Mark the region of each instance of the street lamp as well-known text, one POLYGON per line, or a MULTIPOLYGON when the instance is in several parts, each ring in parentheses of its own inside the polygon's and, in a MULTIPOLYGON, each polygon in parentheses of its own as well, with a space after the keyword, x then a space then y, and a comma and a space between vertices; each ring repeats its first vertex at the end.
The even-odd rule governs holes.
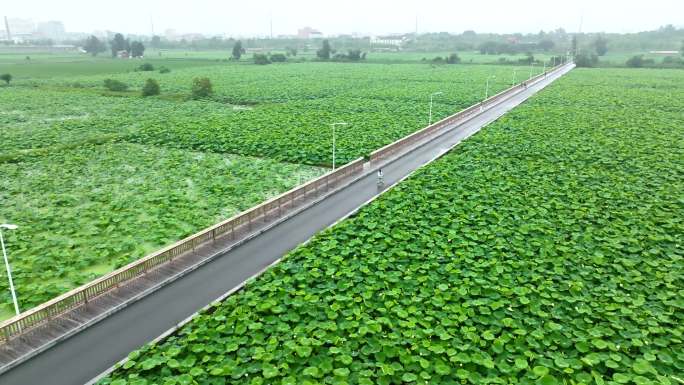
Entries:
POLYGON ((516 79, 517 69, 518 68, 514 69, 513 73, 513 77, 512 86, 516 84, 516 79))
POLYGON ((488 98, 488 94, 489 86, 490 79, 494 79, 497 77, 494 75, 492 75, 488 77, 486 81, 486 85, 485 100, 488 98))
POLYGON ((20 314, 18 303, 12 278, 11 273, 10 265, 9 264, 4 242, 4 239, 2 235, 2 229, 13 230, 17 229, 18 226, 11 224, 0 224, 0 244, 2 248, 3 255, 8 277, 16 315, 20 314))
POLYGON ((531 79, 533 74, 533 69, 534 63, 535 62, 531 61, 530 66, 530 74, 529 78, 531 79))
POLYGON ((335 161, 336 141, 336 134, 335 127, 338 125, 347 125, 347 123, 345 122, 336 122, 338 123, 333 123, 331 124, 332 128, 333 139, 332 144, 332 167, 334 171, 336 169, 335 165, 336 165, 335 161))
POLYGON ((430 100, 429 117, 429 121, 428 126, 430 126, 431 125, 432 117, 433 96, 440 95, 444 93, 442 92, 436 92, 430 95, 430 100))

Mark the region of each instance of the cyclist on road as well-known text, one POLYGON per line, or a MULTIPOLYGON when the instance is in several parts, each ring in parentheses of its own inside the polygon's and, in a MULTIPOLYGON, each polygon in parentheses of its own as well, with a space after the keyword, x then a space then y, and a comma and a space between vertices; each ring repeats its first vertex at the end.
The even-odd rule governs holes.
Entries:
POLYGON ((378 169, 377 176, 378 180, 377 181, 378 186, 380 186, 384 185, 384 178, 383 174, 382 169, 378 169))

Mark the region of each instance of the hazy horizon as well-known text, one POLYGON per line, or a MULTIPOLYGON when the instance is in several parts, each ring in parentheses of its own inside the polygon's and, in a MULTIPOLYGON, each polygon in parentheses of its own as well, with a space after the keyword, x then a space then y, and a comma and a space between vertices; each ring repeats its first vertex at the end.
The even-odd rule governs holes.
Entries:
POLYGON ((459 33, 465 30, 498 33, 532 33, 563 28, 569 32, 575 32, 582 28, 582 32, 615 32, 622 33, 652 30, 669 23, 682 27, 682 19, 676 16, 684 14, 684 2, 672 0, 654 0, 648 3, 629 3, 613 0, 599 2, 586 0, 578 0, 566 6, 539 0, 520 0, 514 3, 498 1, 478 2, 461 5, 445 0, 411 1, 395 1, 383 0, 368 2, 353 0, 342 2, 299 0, 284 2, 269 0, 258 0, 234 5, 208 0, 196 0, 190 6, 154 0, 143 3, 130 0, 120 0, 114 3, 101 1, 102 7, 96 7, 93 1, 77 0, 50 2, 29 0, 22 2, 9 2, 3 9, 3 16, 32 19, 36 22, 58 20, 64 23, 67 31, 88 33, 107 30, 133 34, 156 34, 163 35, 166 29, 173 29, 180 33, 201 33, 206 35, 265 36, 270 35, 271 21, 274 36, 296 34, 297 29, 308 26, 318 29, 327 35, 347 33, 378 34, 414 32, 417 20, 418 33, 435 32, 448 32, 459 33))

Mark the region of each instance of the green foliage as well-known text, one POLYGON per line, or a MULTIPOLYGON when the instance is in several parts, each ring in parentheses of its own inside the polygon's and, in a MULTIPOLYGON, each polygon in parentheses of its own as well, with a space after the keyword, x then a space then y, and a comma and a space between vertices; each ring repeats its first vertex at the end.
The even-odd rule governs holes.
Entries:
MULTIPOLYGON (((351 123, 337 133, 337 161, 342 165, 427 125, 428 95, 438 89, 445 92, 434 104, 433 117, 439 119, 477 102, 481 96, 487 75, 497 75, 489 87, 492 94, 509 86, 513 67, 495 66, 442 66, 430 69, 420 64, 384 65, 309 62, 301 65, 259 66, 231 64, 208 67, 179 69, 156 78, 164 83, 164 95, 178 96, 178 101, 162 98, 102 97, 101 92, 104 79, 109 78, 140 87, 149 76, 150 72, 130 72, 130 61, 102 60, 108 63, 127 65, 128 73, 102 76, 72 76, 31 81, 38 87, 15 87, 12 93, 0 93, 0 103, 9 113, 0 115, 0 126, 7 127, 0 152, 35 151, 48 146, 67 145, 99 137, 117 136, 132 142, 195 150, 256 156, 312 165, 331 165, 331 130, 321 129, 323 122, 342 121, 351 123), (215 95, 209 100, 189 103, 182 96, 190 94, 191 79, 209 74, 215 95), (83 86, 76 93, 72 86, 76 82, 83 86), (161 115, 168 124, 158 124, 161 115)), ((530 73, 528 68, 518 67, 519 78, 530 73)), ((541 72, 541 66, 534 66, 535 73, 541 72)))
POLYGON ((86 40, 83 46, 83 50, 92 55, 93 57, 100 53, 105 51, 106 49, 104 42, 101 42, 98 38, 94 36, 89 36, 86 40))
POLYGON ((644 55, 635 55, 628 59, 625 64, 628 67, 634 68, 638 68, 646 66, 652 66, 655 62, 651 59, 646 59, 645 60, 644 55))
POLYGON ((449 56, 446 60, 447 64, 458 64, 462 61, 461 60, 457 53, 453 53, 449 55, 449 56))
POLYGON ((144 63, 142 64, 136 68, 136 71, 147 72, 153 71, 155 70, 153 65, 150 63, 144 63))
POLYGON ((555 44, 552 40, 548 39, 543 39, 537 43, 538 48, 542 50, 543 51, 547 52, 554 48, 555 44))
POLYGON ((232 50, 232 59, 236 60, 240 60, 241 56, 245 53, 245 50, 242 45, 242 42, 239 40, 235 42, 235 43, 232 50))
POLYGON ((600 35, 594 40, 593 45, 596 53, 600 58, 600 56, 604 56, 608 51, 608 42, 603 35, 600 35))
POLYGON ((8 73, 3 73, 5 74, 0 75, 0 80, 4 81, 8 86, 13 78, 12 75, 8 73))
POLYGON ((332 50, 330 45, 329 40, 325 39, 322 43, 322 47, 316 52, 318 59, 323 60, 329 60, 331 57, 332 50))
POLYGON ((114 59, 120 51, 125 51, 130 52, 131 49, 129 40, 124 38, 121 33, 116 33, 112 41, 110 41, 111 55, 114 59))
POLYGON ((144 56, 145 47, 142 42, 137 41, 133 41, 135 42, 132 42, 130 47, 131 49, 131 56, 135 58, 144 56))
POLYGON ((286 62, 287 60, 287 58, 285 54, 277 53, 276 54, 272 54, 269 59, 270 59, 271 62, 286 62))
POLYGON ((669 82, 669 75, 682 80, 681 71, 587 70, 578 69, 359 211, 355 216, 324 232, 297 249, 249 285, 196 318, 169 338, 137 351, 103 383, 132 379, 158 384, 184 375, 197 383, 224 381, 234 384, 296 384, 300 383, 397 384, 405 381, 438 384, 673 384, 684 370, 684 265, 682 209, 684 139, 684 82, 669 82))
POLYGON ((105 88, 111 91, 120 92, 125 91, 129 88, 127 84, 117 80, 111 79, 106 79, 105 78, 104 83, 105 88))
POLYGON ((583 67, 587 68, 594 67, 598 64, 598 56, 595 54, 579 53, 581 54, 576 55, 574 60, 577 67, 583 67))
MULTIPOLYGON (((107 143, 97 145, 89 144, 66 150, 52 149, 45 154, 9 163, 0 163, 0 202, 2 206, 0 223, 11 220, 22 225, 21 229, 6 240, 12 253, 12 266, 21 306, 25 310, 173 242, 220 221, 322 173, 322 169, 255 158, 167 149, 162 147, 120 143, 107 143)), ((12 304, 6 279, 0 281, 0 305, 12 304)))
POLYGON ((200 99, 209 97, 213 95, 213 87, 211 82, 209 78, 203 77, 198 78, 194 78, 192 86, 192 97, 195 99, 200 99))
POLYGON ((164 66, 161 66, 159 69, 159 73, 162 74, 170 73, 171 71, 170 69, 164 66))
POLYGON ((271 62, 266 54, 262 54, 256 53, 253 56, 254 65, 255 64, 260 65, 264 65, 271 64, 271 62))
POLYGON ((158 82, 154 79, 151 79, 151 78, 146 80, 144 85, 142 89, 142 96, 146 97, 149 96, 159 95, 160 93, 160 86, 158 82))

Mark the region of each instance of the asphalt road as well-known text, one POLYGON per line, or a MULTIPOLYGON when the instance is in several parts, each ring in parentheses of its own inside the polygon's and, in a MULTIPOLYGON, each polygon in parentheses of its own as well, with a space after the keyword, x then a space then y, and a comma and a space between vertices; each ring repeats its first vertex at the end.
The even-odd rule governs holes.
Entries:
MULTIPOLYGON (((345 189, 187 275, 34 357, 0 376, 0 385, 37 384, 64 385, 84 384, 122 359, 130 352, 152 340, 235 287, 320 231, 353 212, 380 193, 375 173, 371 173, 345 189)), ((385 183, 392 184, 397 182, 519 104, 560 75, 556 74, 534 85, 424 146, 383 167, 385 183)))

